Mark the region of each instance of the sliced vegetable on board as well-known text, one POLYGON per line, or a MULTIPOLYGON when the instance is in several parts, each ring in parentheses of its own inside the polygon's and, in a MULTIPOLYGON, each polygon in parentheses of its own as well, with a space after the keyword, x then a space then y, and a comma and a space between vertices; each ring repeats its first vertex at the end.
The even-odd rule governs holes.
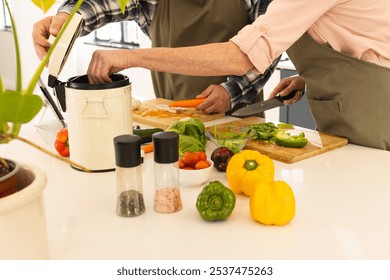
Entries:
POLYGON ((292 134, 286 130, 294 129, 294 126, 290 124, 280 124, 276 125, 270 121, 266 123, 262 123, 251 125, 249 127, 253 134, 252 139, 255 140, 268 141, 266 142, 274 143, 280 146, 286 147, 297 148, 302 148, 307 145, 308 141, 303 132, 297 135, 290 135, 292 134))
POLYGON ((273 139, 274 133, 280 128, 271 122, 266 122, 264 123, 254 124, 249 126, 252 131, 253 134, 252 139, 257 140, 263 140, 265 141, 273 139))
POLYGON ((174 101, 169 104, 169 107, 180 107, 191 108, 196 107, 202 103, 206 98, 197 98, 193 99, 181 100, 174 101))
POLYGON ((234 155, 229 161, 227 167, 226 172, 228 183, 231 189, 237 194, 243 193, 248 196, 251 196, 257 184, 263 182, 268 183, 274 181, 274 163, 268 156, 264 155, 257 151, 253 150, 244 150, 239 153, 234 155))
POLYGON ((302 132, 298 135, 291 135, 284 130, 278 130, 275 134, 275 143, 281 146, 287 147, 300 148, 301 148, 307 145, 308 141, 308 140, 305 136, 304 132, 302 132))
POLYGON ((199 213, 204 220, 209 221, 213 221, 224 220, 228 218, 234 210, 235 206, 236 198, 234 193, 230 189, 225 186, 219 181, 213 181, 203 188, 201 192, 198 196, 196 203, 196 207, 199 213))

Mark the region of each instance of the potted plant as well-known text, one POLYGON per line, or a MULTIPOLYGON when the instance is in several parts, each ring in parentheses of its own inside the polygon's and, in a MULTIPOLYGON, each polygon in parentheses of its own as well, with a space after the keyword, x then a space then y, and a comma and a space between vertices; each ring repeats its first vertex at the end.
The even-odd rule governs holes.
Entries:
MULTIPOLYGON (((46 176, 42 170, 30 164, 20 164, 10 159, 3 159, 0 154, 0 227, 2 231, 2 237, 0 241, 0 259, 27 259, 48 258, 46 224, 42 192, 46 184, 46 176), (4 180, 5 186, 1 185, 4 180)), ((47 55, 41 62, 37 68, 26 89, 22 89, 21 65, 18 38, 15 23, 10 9, 7 0, 3 0, 10 16, 13 34, 16 59, 16 90, 5 89, 0 76, 0 144, 5 144, 15 140, 23 141, 51 155, 76 166, 76 164, 33 143, 19 136, 22 125, 28 123, 36 116, 43 106, 41 97, 33 93, 40 76, 52 53, 67 26, 84 0, 78 0, 72 12, 49 50, 47 55)), ((30 0, 45 12, 54 4, 55 0, 30 0)), ((129 0, 117 0, 123 12, 129 0)))
MULTIPOLYGON (((0 154, 0 228, 2 228, 2 239, 0 243, 0 259, 44 259, 48 257, 46 223, 43 199, 42 193, 46 185, 46 176, 43 171, 32 165, 15 162, 11 159, 3 159, 0 154)), ((7 0, 3 0, 10 16, 16 57, 16 85, 15 90, 6 90, 0 78, 0 144, 5 144, 16 139, 23 141, 63 160, 65 159, 36 145, 28 140, 19 136, 21 126, 31 121, 41 109, 43 104, 41 97, 33 93, 40 76, 66 26, 84 0, 78 0, 75 8, 51 47, 47 55, 40 63, 26 89, 22 88, 20 52, 16 27, 7 0)), ((36 4, 45 12, 56 2, 52 0, 31 1, 36 4)))
MULTIPOLYGON (((36 147, 36 145, 28 140, 18 136, 22 125, 31 121, 38 113, 41 109, 43 104, 41 96, 34 94, 35 87, 44 68, 48 61, 51 54, 68 23, 71 18, 83 1, 83 0, 78 1, 74 10, 71 14, 68 21, 65 23, 64 28, 60 33, 50 49, 47 56, 42 60, 35 72, 26 89, 22 89, 21 65, 20 54, 17 31, 13 17, 10 9, 7 0, 3 0, 10 16, 11 23, 13 34, 16 59, 16 85, 15 90, 8 90, 4 88, 2 81, 0 76, 0 144, 4 144, 16 139, 23 141, 36 147)), ((16 171, 18 164, 9 159, 3 159, 0 154, 0 198, 8 195, 16 190, 14 185, 15 181, 16 171)), ((54 3, 54 1, 48 0, 43 0, 38 2, 33 0, 45 13, 54 3)), ((40 147, 38 148, 62 160, 67 160, 40 147)))
MULTIPOLYGON (((83 0, 78 0, 72 12, 48 52, 48 55, 42 60, 30 81, 26 89, 22 89, 21 65, 18 39, 16 27, 7 0, 3 0, 9 13, 13 32, 14 45, 16 56, 16 66, 17 70, 16 77, 16 90, 10 90, 4 89, 0 75, 0 144, 4 144, 17 139, 33 146, 52 156, 56 157, 84 170, 85 168, 45 149, 36 145, 28 140, 19 136, 21 126, 31 121, 38 113, 41 109, 43 104, 41 97, 33 93, 38 82, 39 78, 53 51, 69 23, 71 19, 83 2, 83 0)), ((13 162, 8 159, 3 159, 0 154, 0 198, 7 195, 16 189, 9 183, 3 187, 1 182, 6 180, 11 181, 15 181, 12 176, 11 172, 16 173, 18 164, 13 162)), ((56 2, 52 0, 30 0, 45 12, 56 2)), ((126 5, 130 0, 117 0, 121 8, 123 13, 126 5)))

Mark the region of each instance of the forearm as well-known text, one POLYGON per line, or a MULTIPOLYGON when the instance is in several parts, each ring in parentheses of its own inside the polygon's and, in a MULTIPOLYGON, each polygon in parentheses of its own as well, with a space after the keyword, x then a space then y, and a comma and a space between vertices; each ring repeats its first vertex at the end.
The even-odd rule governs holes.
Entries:
POLYGON ((252 64, 245 54, 243 54, 235 44, 230 41, 225 43, 221 43, 190 47, 176 48, 162 48, 140 49, 131 51, 129 58, 129 67, 140 67, 149 69, 154 71, 175 73, 184 75, 201 76, 243 75, 253 68, 252 64))
POLYGON ((228 80, 221 84, 225 89, 230 96, 231 100, 232 107, 236 106, 239 103, 249 103, 253 102, 254 98, 261 92, 264 86, 273 74, 280 59, 279 56, 272 64, 262 75, 258 73, 253 71, 249 71, 243 76, 230 76, 228 80))

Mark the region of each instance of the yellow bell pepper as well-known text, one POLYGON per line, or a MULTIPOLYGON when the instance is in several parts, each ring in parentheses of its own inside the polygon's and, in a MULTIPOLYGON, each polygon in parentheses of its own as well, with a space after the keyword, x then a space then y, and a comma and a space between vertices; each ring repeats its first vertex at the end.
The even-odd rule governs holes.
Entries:
POLYGON ((280 226, 289 223, 295 215, 295 199, 294 194, 290 186, 285 181, 275 181, 271 183, 259 183, 256 187, 250 199, 250 211, 252 219, 266 225, 276 225, 280 226))
POLYGON ((230 187, 233 191, 238 194, 243 193, 248 196, 252 195, 254 187, 260 182, 264 182, 271 183, 274 179, 274 165, 272 160, 268 156, 264 155, 257 151, 251 150, 243 150, 230 158, 226 171, 227 180, 230 187))

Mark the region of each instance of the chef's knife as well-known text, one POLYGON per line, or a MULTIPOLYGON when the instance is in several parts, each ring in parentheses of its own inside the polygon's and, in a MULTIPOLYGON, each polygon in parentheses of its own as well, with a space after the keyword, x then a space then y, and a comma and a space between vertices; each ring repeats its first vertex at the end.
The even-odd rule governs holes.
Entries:
POLYGON ((244 107, 239 109, 231 114, 232 116, 237 117, 246 117, 258 114, 264 111, 278 107, 283 106, 283 101, 286 100, 293 98, 298 91, 299 90, 295 90, 291 92, 288 95, 284 96, 277 95, 277 96, 271 99, 264 101, 255 103, 244 107))

